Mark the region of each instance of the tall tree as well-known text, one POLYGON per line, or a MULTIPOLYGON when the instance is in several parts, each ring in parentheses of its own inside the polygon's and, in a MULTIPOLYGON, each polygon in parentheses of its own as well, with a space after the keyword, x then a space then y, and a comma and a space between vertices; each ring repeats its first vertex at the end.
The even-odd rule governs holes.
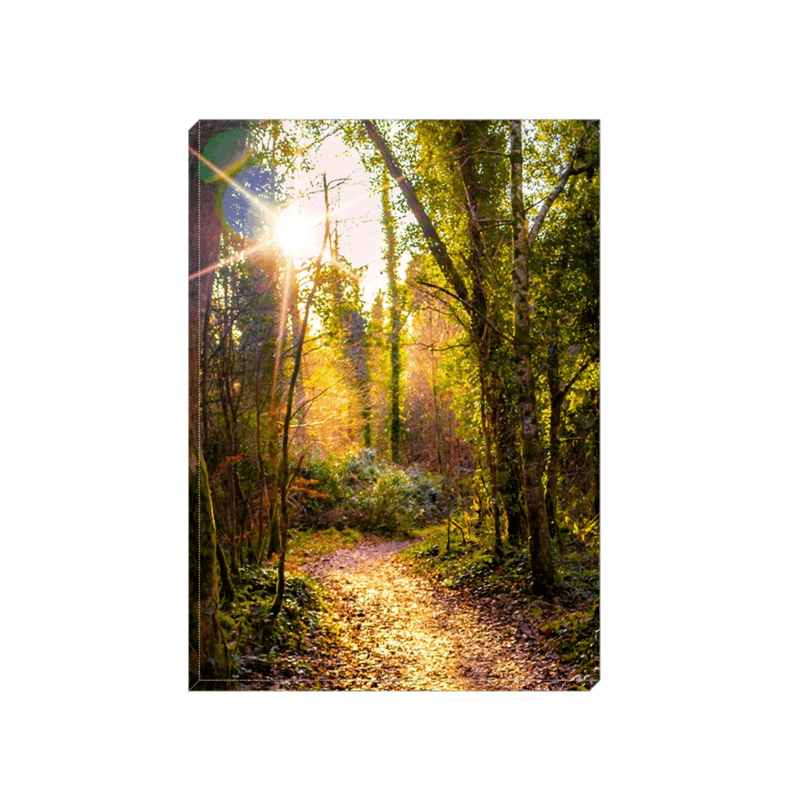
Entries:
POLYGON ((398 263, 396 245, 396 231, 390 203, 388 174, 385 173, 381 192, 382 208, 382 221, 386 243, 384 252, 386 267, 389 308, 389 325, 388 338, 390 349, 390 432, 391 459, 393 463, 398 463, 400 458, 399 451, 401 428, 400 401, 400 385, 401 363, 400 358, 401 300, 397 277, 398 263))
POLYGON ((585 144, 597 128, 593 123, 586 124, 571 152, 566 166, 560 172, 556 185, 544 199, 533 223, 528 231, 523 191, 522 156, 522 126, 519 120, 510 121, 511 200, 514 250, 512 274, 514 309, 514 347, 521 426, 522 462, 524 470, 525 503, 529 524, 529 541, 531 566, 534 585, 539 591, 550 592, 554 581, 554 573, 544 487, 544 476, 546 461, 540 413, 537 407, 536 371, 533 364, 536 337, 535 310, 532 304, 532 280, 541 269, 541 260, 536 248, 537 240, 548 214, 571 178, 596 166, 595 162, 576 163, 585 152, 585 144))
MULTIPOLYGON (((289 445, 289 437, 290 425, 293 414, 293 405, 294 393, 300 371, 303 347, 308 326, 309 317, 315 295, 320 283, 323 256, 330 237, 329 209, 328 204, 328 187, 326 177, 323 173, 323 187, 325 198, 325 223, 323 240, 315 264, 311 288, 306 302, 304 316, 300 328, 293 357, 292 372, 288 387, 282 435, 282 442, 280 468, 280 550, 278 569, 278 580, 275 596, 271 610, 271 620, 275 620, 280 612, 282 606, 285 589, 285 564, 288 530, 288 494, 291 482, 289 462, 290 458, 289 445)), ((295 476, 302 464, 298 463, 295 476)))
POLYGON ((366 120, 362 124, 382 157, 388 171, 401 188, 410 209, 416 218, 425 241, 448 287, 419 279, 417 283, 444 294, 458 301, 467 319, 465 328, 469 331, 476 353, 481 391, 481 421, 486 442, 485 454, 490 476, 495 534, 495 549, 499 558, 502 554, 499 491, 499 478, 495 420, 492 415, 495 408, 496 366, 499 362, 498 344, 505 337, 492 319, 497 296, 490 283, 495 273, 489 266, 496 255, 496 244, 486 235, 481 223, 483 212, 493 208, 493 187, 486 177, 488 171, 474 160, 492 151, 484 145, 493 141, 489 124, 469 122, 433 123, 418 127, 424 142, 441 166, 444 197, 439 197, 439 206, 454 204, 464 210, 453 219, 451 240, 457 242, 454 249, 464 266, 464 272, 456 267, 451 249, 445 242, 438 226, 434 224, 410 179, 399 166, 390 148, 373 122, 366 120))
POLYGON ((189 588, 189 688, 217 689, 227 687, 231 670, 229 656, 216 613, 219 603, 219 572, 215 523, 207 470, 203 455, 199 421, 199 373, 202 342, 204 338, 205 312, 219 258, 221 224, 214 210, 224 191, 223 175, 231 176, 247 152, 246 127, 235 121, 200 121, 189 130, 189 484, 189 549, 190 553, 189 588))

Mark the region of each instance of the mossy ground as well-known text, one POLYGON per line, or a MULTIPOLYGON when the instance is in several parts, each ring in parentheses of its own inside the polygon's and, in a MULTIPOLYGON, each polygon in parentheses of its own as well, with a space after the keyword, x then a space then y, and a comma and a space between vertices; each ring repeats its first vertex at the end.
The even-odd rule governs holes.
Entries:
POLYGON ((328 612, 328 608, 320 583, 302 572, 302 565, 306 561, 340 549, 354 547, 366 538, 365 534, 357 530, 332 528, 325 530, 292 530, 287 537, 286 586, 281 612, 273 622, 269 620, 277 584, 277 561, 241 568, 233 578, 234 598, 230 606, 218 614, 224 631, 233 666, 234 682, 239 689, 265 686, 290 678, 295 681, 307 679, 312 684, 323 676, 327 656, 337 647, 338 631, 328 612))
POLYGON ((234 670, 234 681, 238 688, 246 688, 248 683, 268 683, 280 680, 287 672, 295 677, 313 679, 315 662, 308 657, 335 640, 335 632, 326 613, 327 608, 319 582, 304 575, 287 573, 284 597, 280 614, 273 622, 270 615, 277 584, 277 564, 243 567, 235 579, 235 597, 228 610, 220 613, 220 621, 225 632, 234 670))

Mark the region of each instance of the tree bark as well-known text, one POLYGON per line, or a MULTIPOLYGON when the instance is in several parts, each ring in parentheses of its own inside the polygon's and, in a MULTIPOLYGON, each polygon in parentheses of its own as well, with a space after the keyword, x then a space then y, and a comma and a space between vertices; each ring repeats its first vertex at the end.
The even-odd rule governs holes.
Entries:
MULTIPOLYGON (((526 222, 523 198, 522 171, 522 146, 521 121, 515 120, 510 123, 511 198, 513 234, 513 256, 512 287, 514 302, 514 345, 521 431, 522 459, 524 474, 524 497, 529 529, 529 546, 532 581, 535 591, 547 594, 551 591, 554 581, 554 566, 552 561, 543 486, 544 454, 540 439, 540 425, 536 404, 535 377, 532 366, 531 311, 529 297, 530 246, 526 233, 526 222)), ((542 218, 536 222, 540 227, 542 218)))
POLYGON ((560 434, 564 402, 581 374, 599 358, 599 353, 595 353, 577 370, 566 384, 562 386, 559 379, 559 359, 557 348, 552 354, 548 364, 548 383, 550 394, 550 435, 549 440, 550 456, 547 469, 546 509, 550 534, 557 546, 561 546, 557 523, 558 501, 558 484, 560 473, 560 434))
POLYGON ((556 347, 552 354, 548 366, 548 385, 550 393, 550 410, 549 459, 547 467, 547 485, 545 499, 549 533, 557 548, 561 551, 561 544, 557 522, 558 483, 560 471, 560 441, 561 413, 566 394, 560 391, 558 375, 559 371, 558 351, 556 347))
MULTIPOLYGON (((298 304, 298 286, 294 268, 290 265, 285 265, 290 271, 289 315, 291 319, 291 348, 295 355, 299 350, 299 339, 301 322, 298 304)), ((295 392, 297 399, 297 409, 295 413, 297 430, 296 437, 298 442, 302 442, 306 439, 305 422, 307 413, 306 400, 306 394, 303 379, 302 367, 298 374, 295 392)))
POLYGON ((221 225, 214 212, 215 194, 214 184, 202 181, 198 173, 198 160, 194 154, 200 153, 217 133, 237 126, 228 122, 212 122, 200 121, 189 132, 189 433, 189 555, 189 689, 224 689, 230 686, 231 664, 217 616, 219 601, 219 571, 215 523, 207 470, 203 456, 199 422, 199 373, 201 350, 204 334, 205 311, 214 281, 214 266, 219 260, 221 225))

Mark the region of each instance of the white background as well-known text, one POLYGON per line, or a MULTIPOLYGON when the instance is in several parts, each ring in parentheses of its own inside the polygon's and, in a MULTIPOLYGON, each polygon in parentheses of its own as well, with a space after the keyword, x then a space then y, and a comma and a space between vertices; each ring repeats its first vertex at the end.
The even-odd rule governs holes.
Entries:
POLYGON ((6 13, 4 157, 3 410, 4 429, 3 677, 4 781, 12 797, 217 797, 222 796, 450 797, 783 798, 796 788, 797 551, 796 292, 797 286, 796 55, 785 3, 749 7, 718 3, 529 5, 504 2, 474 6, 407 2, 393 7, 369 3, 305 4, 292 13, 269 4, 140 4, 123 9, 89 3, 6 13), (186 145, 188 128, 199 118, 362 117, 599 117, 602 121, 602 681, 590 694, 188 693, 186 683, 186 145))

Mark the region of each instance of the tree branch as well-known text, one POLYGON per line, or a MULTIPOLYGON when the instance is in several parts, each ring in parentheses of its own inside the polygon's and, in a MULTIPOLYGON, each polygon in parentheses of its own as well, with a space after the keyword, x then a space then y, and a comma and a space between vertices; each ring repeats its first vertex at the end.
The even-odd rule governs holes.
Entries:
POLYGON ((495 327, 487 317, 468 301, 459 297, 447 289, 438 285, 417 279, 413 281, 419 285, 435 289, 444 293, 457 301, 476 314, 499 336, 509 343, 513 344, 513 339, 495 327))
POLYGON ((537 236, 547 214, 555 201, 565 188, 570 177, 580 173, 594 166, 595 162, 583 166, 578 168, 574 167, 575 160, 589 131, 597 126, 592 122, 588 122, 571 154, 567 165, 560 175, 557 185, 546 199, 533 224, 526 243, 528 248, 531 248, 537 236))
POLYGON ((573 376, 570 380, 558 393, 554 399, 554 405, 560 405, 564 400, 581 374, 593 363, 595 363, 599 358, 599 349, 587 360, 573 376))
POLYGON ((419 200, 413 187, 396 162, 391 151, 374 124, 368 120, 361 120, 370 138, 382 156, 389 172, 399 186, 427 241, 430 250, 448 280, 454 288, 458 299, 464 302, 468 296, 468 290, 462 278, 455 268, 444 244, 441 240, 424 208, 419 200))

